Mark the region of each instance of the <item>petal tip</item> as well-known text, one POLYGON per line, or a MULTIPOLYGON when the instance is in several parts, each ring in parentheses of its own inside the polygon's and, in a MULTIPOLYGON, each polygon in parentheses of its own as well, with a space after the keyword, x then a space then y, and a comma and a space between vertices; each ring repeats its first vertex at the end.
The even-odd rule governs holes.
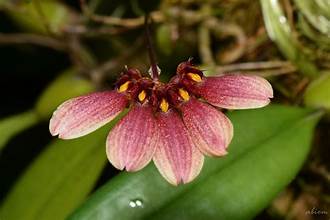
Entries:
POLYGON ((213 105, 223 108, 232 109, 245 109, 258 108, 263 107, 269 104, 270 100, 274 96, 272 87, 270 83, 265 79, 259 76, 249 75, 228 74, 223 76, 215 77, 208 77, 203 85, 199 90, 200 95, 206 100, 213 105))
POLYGON ((74 137, 66 136, 65 134, 61 133, 59 133, 58 136, 58 138, 65 140, 72 139, 76 137, 74 137))
POLYGON ((49 127, 49 131, 52 136, 57 136, 59 133, 55 130, 53 128, 49 127))
POLYGON ((61 104, 54 112, 50 120, 49 125, 50 133, 54 136, 59 135, 59 138, 66 139, 71 139, 83 136, 88 134, 101 127, 113 119, 125 108, 127 101, 125 97, 114 91, 107 91, 103 92, 97 92, 82 96, 70 99, 61 104))
POLYGON ((269 98, 273 98, 274 96, 273 89, 271 84, 268 80, 264 79, 265 81, 266 86, 267 88, 268 96, 269 98))

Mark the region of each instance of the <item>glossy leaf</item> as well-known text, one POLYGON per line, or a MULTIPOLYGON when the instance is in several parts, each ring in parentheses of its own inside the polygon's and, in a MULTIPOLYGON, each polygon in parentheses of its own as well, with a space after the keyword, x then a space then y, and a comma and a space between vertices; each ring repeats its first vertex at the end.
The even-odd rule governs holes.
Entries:
POLYGON ((302 47, 294 36, 281 7, 279 0, 260 0, 260 4, 261 3, 264 20, 269 37, 275 42, 283 54, 285 56, 294 63, 295 63, 301 72, 305 75, 312 78, 316 77, 318 74, 318 70, 316 66, 312 61, 312 58, 303 52, 302 47))
POLYGON ((90 192, 99 176, 106 162, 105 149, 105 140, 110 127, 116 123, 112 121, 109 125, 87 136, 78 139, 70 140, 56 140, 52 142, 30 166, 23 175, 17 182, 5 200, 0 210, 0 219, 13 220, 22 219, 26 220, 39 219, 56 220, 63 219, 85 199, 86 195, 90 192))
POLYGON ((229 114, 234 126, 234 139, 228 149, 229 154, 222 158, 206 158, 205 164, 199 177, 189 184, 176 187, 170 185, 164 180, 160 176, 152 165, 138 173, 123 173, 110 181, 90 197, 88 201, 71 215, 70 220, 94 220, 119 219, 123 220, 140 219, 240 219, 250 219, 258 213, 294 178, 305 159, 309 150, 315 124, 320 114, 311 114, 310 110, 281 106, 271 106, 266 108, 255 110, 236 111, 229 114))
POLYGON ((24 130, 37 123, 38 119, 37 114, 33 111, 29 111, 22 113, 5 118, 0 120, 0 151, 5 146, 10 139, 11 138, 20 132, 24 130))

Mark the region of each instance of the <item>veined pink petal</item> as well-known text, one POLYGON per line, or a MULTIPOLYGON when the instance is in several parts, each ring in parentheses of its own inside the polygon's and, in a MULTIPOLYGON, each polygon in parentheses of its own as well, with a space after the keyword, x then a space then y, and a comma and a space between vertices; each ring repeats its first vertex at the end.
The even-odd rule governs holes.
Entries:
POLYGON ((233 128, 232 124, 228 118, 224 114, 213 107, 207 104, 201 102, 191 97, 190 100, 181 105, 181 109, 183 116, 183 120, 187 128, 190 133, 192 139, 197 147, 205 154, 211 156, 221 156, 227 154, 226 149, 231 141, 233 134, 233 128))
POLYGON ((160 131, 159 141, 153 159, 156 166, 164 178, 173 185, 177 185, 181 183, 187 183, 193 180, 199 173, 203 164, 204 158, 200 151, 195 147, 178 113, 170 109, 168 112, 159 114, 157 118, 159 133, 160 131))
POLYGON ((67 101, 60 105, 55 112, 54 112, 49 125, 50 133, 54 136, 59 134, 59 138, 66 139, 70 139, 80 137, 85 135, 95 130, 104 125, 113 119, 125 108, 127 104, 127 100, 125 96, 115 91, 107 91, 103 92, 98 92, 74 98, 67 101))
POLYGON ((205 77, 204 80, 198 90, 199 90, 200 95, 210 103, 216 106, 229 109, 240 109, 257 108, 265 106, 269 104, 270 100, 273 96, 273 89, 268 81, 258 76, 253 76, 234 74, 230 74, 218 77, 205 77))
POLYGON ((109 134, 107 139, 106 150, 109 161, 117 168, 121 170, 125 168, 128 171, 136 171, 143 168, 145 166, 150 162, 154 153, 158 138, 157 125, 151 107, 143 106, 137 103, 125 117, 120 120, 109 134))

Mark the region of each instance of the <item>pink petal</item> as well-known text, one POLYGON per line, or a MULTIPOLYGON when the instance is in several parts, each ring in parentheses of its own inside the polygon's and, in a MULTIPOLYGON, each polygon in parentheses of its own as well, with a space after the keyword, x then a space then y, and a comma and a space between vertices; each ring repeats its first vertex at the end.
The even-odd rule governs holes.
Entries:
POLYGON ((193 180, 200 172, 203 164, 204 158, 200 151, 195 147, 178 113, 170 109, 168 112, 159 114, 157 118, 159 132, 160 132, 159 142, 153 159, 156 166, 164 178, 173 185, 177 185, 181 183, 187 183, 193 180))
POLYGON ((87 95, 74 98, 67 101, 60 105, 55 112, 54 112, 49 125, 50 133, 54 136, 59 135, 59 138, 66 139, 70 139, 80 137, 85 135, 95 130, 104 125, 113 119, 125 108, 127 104, 127 100, 125 96, 115 91, 108 91, 104 92, 100 92, 94 93, 87 95))
POLYGON ((196 146, 205 154, 211 156, 221 156, 227 154, 226 149, 231 141, 233 134, 233 128, 232 124, 228 118, 224 114, 213 107, 207 104, 201 102, 191 97, 190 100, 186 102, 181 106, 181 110, 183 115, 183 120, 196 146))
POLYGON ((216 106, 229 109, 240 109, 257 108, 265 106, 269 104, 270 100, 273 96, 273 91, 270 83, 266 80, 258 76, 238 75, 240 74, 230 75, 230 74, 218 77, 205 77, 204 80, 199 88, 200 95, 210 103, 216 106))
POLYGON ((106 150, 109 161, 117 168, 122 171, 125 167, 127 171, 136 171, 141 169, 149 163, 155 151, 158 138, 157 125, 151 107, 145 107, 138 104, 124 117, 120 120, 109 134, 107 140, 107 145, 106 150))

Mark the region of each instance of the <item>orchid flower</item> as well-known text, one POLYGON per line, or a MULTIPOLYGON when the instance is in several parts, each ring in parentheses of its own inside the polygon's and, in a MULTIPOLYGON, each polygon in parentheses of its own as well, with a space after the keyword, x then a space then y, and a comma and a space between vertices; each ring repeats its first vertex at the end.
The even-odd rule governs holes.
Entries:
POLYGON ((127 107, 130 111, 118 122, 110 132, 106 141, 106 154, 111 164, 120 170, 137 171, 143 168, 152 160, 161 174, 169 183, 176 185, 192 181, 201 171, 204 159, 204 155, 218 157, 226 155, 228 147, 233 137, 233 126, 230 120, 218 108, 235 109, 245 109, 262 107, 268 105, 273 95, 273 90, 268 81, 258 76, 234 74, 227 74, 215 77, 205 77, 201 71, 188 60, 179 65, 175 76, 167 83, 160 82, 157 77, 151 77, 143 76, 137 69, 126 69, 117 82, 114 90, 93 93, 68 100, 58 107, 51 118, 49 128, 52 135, 57 135, 63 139, 77 138, 87 134, 99 128, 112 120, 127 107))

